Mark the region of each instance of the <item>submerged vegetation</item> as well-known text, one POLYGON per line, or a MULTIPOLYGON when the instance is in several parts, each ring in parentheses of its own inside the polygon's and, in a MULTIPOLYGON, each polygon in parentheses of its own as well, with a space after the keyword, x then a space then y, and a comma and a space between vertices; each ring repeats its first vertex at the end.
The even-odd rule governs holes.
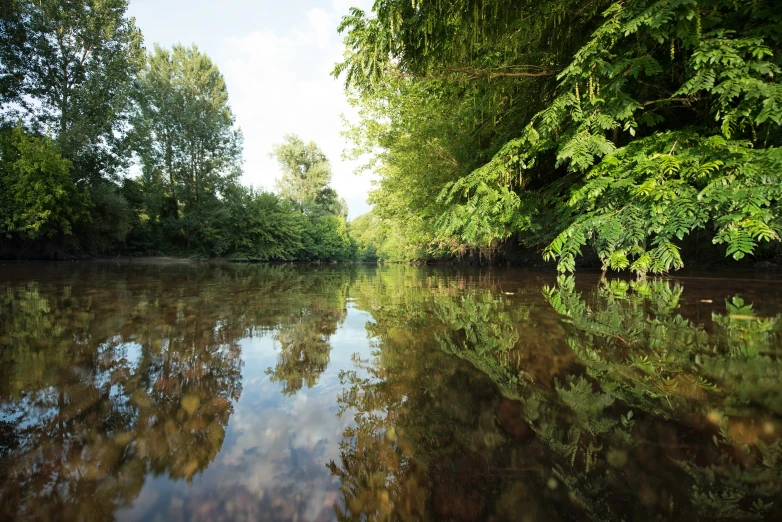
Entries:
POLYGON ((779 253, 782 213, 780 209, 782 161, 782 15, 773 0, 720 0, 540 1, 479 0, 435 1, 377 0, 370 14, 354 8, 341 24, 349 50, 333 74, 343 78, 360 117, 348 129, 356 156, 370 154, 366 167, 381 174, 380 184, 370 197, 375 207, 362 228, 371 228, 378 257, 433 258, 471 252, 493 256, 524 247, 556 262, 561 272, 571 272, 587 249, 593 251, 604 269, 659 273, 677 269, 701 250, 739 260, 749 255, 773 257, 779 253))
POLYGON ((56 0, 9 0, 0 5, 0 257, 49 258, 90 255, 159 254, 206 257, 223 256, 239 260, 337 260, 350 258, 352 250, 347 235, 345 206, 330 186, 330 163, 314 143, 306 144, 291 135, 274 151, 282 166, 285 189, 276 194, 241 186, 243 139, 232 112, 224 79, 213 61, 195 46, 154 47, 147 55, 141 33, 127 13, 127 0, 78 0, 64 3, 56 0))

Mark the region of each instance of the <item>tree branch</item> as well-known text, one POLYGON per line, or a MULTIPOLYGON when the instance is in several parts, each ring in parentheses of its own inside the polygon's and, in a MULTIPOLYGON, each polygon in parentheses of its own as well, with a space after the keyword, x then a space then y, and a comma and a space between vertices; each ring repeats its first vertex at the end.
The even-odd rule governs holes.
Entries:
POLYGON ((546 67, 530 65, 519 65, 517 66, 509 66, 508 69, 521 69, 517 71, 504 71, 493 69, 482 69, 446 67, 440 69, 446 72, 466 74, 470 79, 485 78, 508 77, 543 77, 554 76, 558 73, 546 67))
POLYGON ((675 102, 682 103, 688 106, 693 102, 697 102, 701 99, 699 98, 678 97, 680 98, 665 98, 653 100, 646 101, 641 104, 645 107, 651 105, 659 103, 670 102, 675 102))
POLYGON ((484 78, 514 77, 521 78, 528 78, 551 77, 556 76, 558 72, 546 67, 531 65, 518 65, 505 67, 506 70, 493 69, 477 69, 465 67, 443 67, 439 69, 440 73, 428 74, 420 74, 405 72, 394 70, 393 74, 400 77, 445 80, 454 80, 469 81, 484 78), (454 78, 453 74, 465 76, 462 78, 454 78), (518 69, 516 70, 507 70, 508 69, 518 69))

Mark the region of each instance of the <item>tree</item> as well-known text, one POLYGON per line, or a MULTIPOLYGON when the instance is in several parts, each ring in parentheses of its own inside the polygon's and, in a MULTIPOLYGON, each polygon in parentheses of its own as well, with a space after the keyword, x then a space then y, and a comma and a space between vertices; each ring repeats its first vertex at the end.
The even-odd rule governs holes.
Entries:
POLYGON ((374 208, 367 213, 357 217, 348 224, 348 233, 354 250, 353 255, 357 261, 374 261, 378 260, 391 261, 401 261, 425 259, 428 257, 426 251, 419 247, 419 243, 410 240, 410 226, 403 230, 395 219, 381 218, 374 208))
POLYGON ((326 156, 314 142, 305 143, 297 135, 286 135, 283 143, 275 146, 272 154, 277 160, 283 173, 282 177, 277 183, 277 187, 282 197, 286 198, 292 201, 302 213, 309 214, 325 213, 345 217, 347 213, 346 204, 329 185, 331 181, 331 166, 326 156))
POLYGON ((461 0, 447 3, 386 0, 375 3, 373 17, 355 8, 342 20, 349 52, 333 73, 344 76, 362 118, 350 132, 360 152, 371 152, 382 179, 374 197, 380 217, 395 221, 410 237, 436 255, 459 254, 467 250, 495 252, 514 242, 542 251, 564 271, 572 271, 583 246, 594 248, 605 269, 630 269, 638 273, 663 272, 681 267, 684 242, 697 229, 737 260, 757 252, 761 243, 780 241, 782 217, 778 152, 782 137, 782 91, 779 86, 782 61, 781 15, 770 1, 641 0, 628 3, 553 1, 527 2, 461 0))
POLYGON ((307 224, 305 218, 285 200, 275 194, 237 186, 232 190, 227 199, 229 209, 230 257, 237 261, 288 261, 297 259, 302 250, 302 232, 307 224))
POLYGON ((335 261, 343 261, 348 259, 351 253, 351 245, 347 230, 345 218, 329 214, 319 216, 309 217, 302 235, 303 248, 300 257, 304 259, 335 261))
POLYGON ((224 78, 210 58, 195 47, 176 45, 170 51, 156 46, 138 80, 136 88, 136 110, 133 118, 136 146, 142 165, 142 183, 148 196, 147 204, 150 217, 168 227, 173 240, 194 241, 210 253, 227 217, 220 200, 234 184, 241 171, 242 136, 230 107, 224 78), (165 223, 167 219, 175 220, 183 219, 182 223, 165 223))
POLYGON ((27 28, 24 22, 23 0, 9 0, 0 4, 0 106, 5 110, 6 102, 19 102, 25 78, 25 67, 30 49, 27 39, 27 28))
MULTIPOLYGON (((59 154, 70 162, 68 174, 79 190, 88 189, 92 215, 77 212, 78 220, 68 222, 78 240, 70 245, 100 254, 124 240, 130 215, 116 185, 117 176, 128 166, 130 157, 126 148, 131 82, 144 60, 141 35, 132 18, 126 17, 127 0, 11 0, 0 6, 0 113, 6 121, 21 122, 32 135, 52 135, 57 144, 59 154)), ((24 212, 35 213, 36 209, 30 208, 24 212)), ((38 239, 27 236, 27 241, 38 239)))
POLYGON ((38 137, 26 134, 20 126, 9 132, 3 132, 0 136, 0 234, 10 238, 19 238, 25 240, 34 240, 62 234, 71 235, 75 223, 87 218, 90 201, 89 194, 75 186, 70 177, 71 162, 61 156, 56 143, 48 137, 38 137))
POLYGON ((283 143, 275 146, 272 155, 277 159, 283 174, 276 184, 281 196, 289 201, 300 214, 306 217, 302 231, 302 248, 299 254, 299 259, 320 260, 344 260, 350 257, 351 249, 346 225, 347 208, 345 203, 329 185, 331 178, 331 166, 326 156, 314 142, 306 143, 295 135, 286 135, 283 143))
POLYGON ((143 63, 142 37, 132 18, 126 16, 127 0, 18 0, 24 11, 28 43, 31 49, 30 59, 26 66, 23 93, 34 101, 28 107, 33 123, 53 130, 64 156, 75 164, 72 173, 75 181, 88 179, 94 181, 116 173, 128 157, 122 152, 122 139, 127 121, 131 81, 143 63))
POLYGON ((174 204, 183 203, 188 209, 219 193, 238 176, 242 150, 242 136, 230 107, 224 78, 210 58, 195 47, 175 45, 170 52, 157 46, 148 61, 147 68, 139 75, 138 90, 138 109, 134 122, 139 126, 145 141, 141 156, 145 175, 165 184, 174 204))

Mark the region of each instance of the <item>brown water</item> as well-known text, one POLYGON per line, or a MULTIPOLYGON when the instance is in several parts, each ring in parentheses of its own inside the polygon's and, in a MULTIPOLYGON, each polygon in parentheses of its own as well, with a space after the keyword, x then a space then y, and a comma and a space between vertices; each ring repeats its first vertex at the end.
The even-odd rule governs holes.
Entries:
POLYGON ((0 265, 0 520, 278 521, 375 520, 781 520, 782 509, 782 277, 771 275, 698 275, 639 283, 584 274, 559 281, 553 273, 506 270, 463 271, 404 267, 338 267, 91 264, 0 265))

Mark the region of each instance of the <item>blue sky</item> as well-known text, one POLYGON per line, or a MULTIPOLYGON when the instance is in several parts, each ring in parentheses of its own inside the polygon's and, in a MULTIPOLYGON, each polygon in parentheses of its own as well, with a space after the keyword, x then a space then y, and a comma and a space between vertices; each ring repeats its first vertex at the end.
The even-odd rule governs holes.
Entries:
POLYGON ((295 133, 307 141, 313 140, 320 145, 332 162, 333 186, 348 203, 351 219, 367 211, 366 196, 371 187, 370 175, 353 175, 355 164, 341 160, 340 156, 346 144, 341 135, 341 114, 351 117, 353 112, 346 101, 341 82, 329 76, 334 63, 343 55, 342 37, 335 32, 340 19, 352 5, 369 11, 373 0, 130 0, 129 13, 143 32, 148 50, 156 43, 168 47, 175 43, 195 44, 215 61, 225 77, 233 110, 244 135, 244 183, 271 190, 280 173, 275 161, 268 157, 273 145, 280 142, 285 133, 295 133))

